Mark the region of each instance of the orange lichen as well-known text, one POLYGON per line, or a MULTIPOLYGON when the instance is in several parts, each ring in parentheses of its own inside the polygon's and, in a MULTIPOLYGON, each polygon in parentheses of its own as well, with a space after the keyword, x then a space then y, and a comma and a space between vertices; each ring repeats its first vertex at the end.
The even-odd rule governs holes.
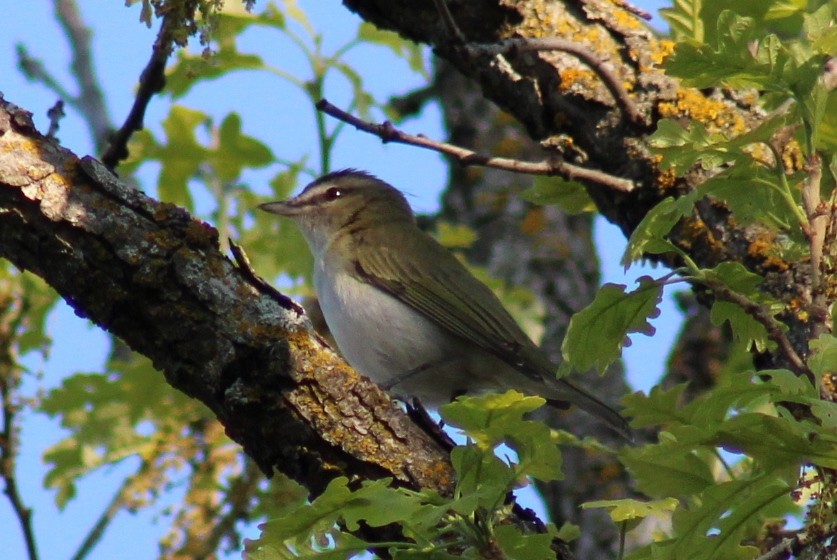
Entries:
POLYGON ((763 165, 768 166, 774 165, 774 158, 773 153, 769 148, 769 147, 762 143, 755 143, 744 147, 744 151, 750 154, 754 161, 763 165))
POLYGON ((611 12, 617 24, 624 29, 639 29, 642 27, 636 15, 632 13, 624 8, 624 2, 617 0, 612 0, 612 4, 618 8, 611 12))
POLYGON ((737 135, 747 130, 746 124, 740 114, 732 110, 724 101, 708 98, 699 91, 691 88, 678 88, 676 95, 676 100, 661 102, 658 106, 661 116, 669 118, 687 117, 704 123, 711 132, 723 130, 737 135))
POLYGON ((592 71, 581 68, 566 68, 559 71, 559 87, 562 93, 566 92, 577 86, 585 89, 595 87, 596 77, 592 71))
POLYGON ((650 43, 651 53, 651 58, 654 63, 658 65, 662 64, 675 50, 676 44, 675 42, 667 39, 663 39, 658 41, 650 43))
POLYGON ((789 267, 789 263, 774 252, 776 232, 766 230, 763 234, 759 235, 752 240, 748 246, 747 254, 761 261, 763 267, 779 271, 786 271, 789 267))
POLYGON ((791 140, 784 148, 782 152, 782 158, 784 167, 787 172, 794 172, 803 169, 805 164, 802 150, 799 144, 796 140, 791 140))
MULTIPOLYGON (((672 168, 664 170, 660 170, 657 176, 656 185, 664 192, 674 187, 677 183, 677 175, 672 168)), ((659 163, 661 156, 654 156, 655 163, 659 163)))
POLYGON ((833 373, 829 372, 822 376, 823 393, 830 396, 837 394, 837 375, 833 373))

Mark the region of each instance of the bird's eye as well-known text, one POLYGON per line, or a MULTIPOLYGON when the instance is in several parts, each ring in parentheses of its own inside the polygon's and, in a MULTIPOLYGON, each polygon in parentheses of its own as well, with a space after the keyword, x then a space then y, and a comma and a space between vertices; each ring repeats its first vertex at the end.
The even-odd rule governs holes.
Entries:
POLYGON ((331 201, 335 200, 339 198, 344 194, 343 190, 337 187, 331 187, 325 191, 325 196, 326 200, 331 201))

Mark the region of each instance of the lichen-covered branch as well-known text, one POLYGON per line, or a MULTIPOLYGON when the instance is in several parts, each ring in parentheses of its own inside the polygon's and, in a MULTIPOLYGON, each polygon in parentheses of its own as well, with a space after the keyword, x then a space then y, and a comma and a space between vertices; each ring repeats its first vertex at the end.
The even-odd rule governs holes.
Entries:
POLYGON ((260 292, 219 250, 216 230, 173 205, 160 203, 122 184, 99 163, 89 158, 81 159, 35 131, 28 112, 2 101, 0 117, 0 256, 44 278, 82 315, 120 337, 135 350, 151 358, 171 385, 206 404, 267 475, 277 469, 302 482, 315 495, 336 475, 364 478, 393 477, 398 484, 450 493, 454 476, 445 451, 411 422, 384 392, 352 370, 314 335, 306 317, 260 292))

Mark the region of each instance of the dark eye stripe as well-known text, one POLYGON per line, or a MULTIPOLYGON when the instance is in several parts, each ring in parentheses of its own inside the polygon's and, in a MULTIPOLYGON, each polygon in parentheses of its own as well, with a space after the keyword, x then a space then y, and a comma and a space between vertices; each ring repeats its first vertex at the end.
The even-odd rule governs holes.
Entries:
POLYGON ((297 198, 304 200, 303 204, 308 205, 316 205, 327 202, 331 202, 338 199, 343 198, 350 192, 351 188, 332 186, 329 188, 311 195, 307 196, 305 191, 297 198))

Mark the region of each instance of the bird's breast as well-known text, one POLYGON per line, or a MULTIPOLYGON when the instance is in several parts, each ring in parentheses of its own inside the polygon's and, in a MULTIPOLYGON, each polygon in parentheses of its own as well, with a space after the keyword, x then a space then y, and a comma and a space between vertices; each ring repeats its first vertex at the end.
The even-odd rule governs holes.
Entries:
POLYGON ((429 362, 441 360, 450 352, 448 346, 450 337, 421 314, 388 293, 346 272, 334 272, 318 265, 315 274, 315 284, 323 314, 342 354, 353 367, 379 384, 386 385, 398 376, 429 362))

